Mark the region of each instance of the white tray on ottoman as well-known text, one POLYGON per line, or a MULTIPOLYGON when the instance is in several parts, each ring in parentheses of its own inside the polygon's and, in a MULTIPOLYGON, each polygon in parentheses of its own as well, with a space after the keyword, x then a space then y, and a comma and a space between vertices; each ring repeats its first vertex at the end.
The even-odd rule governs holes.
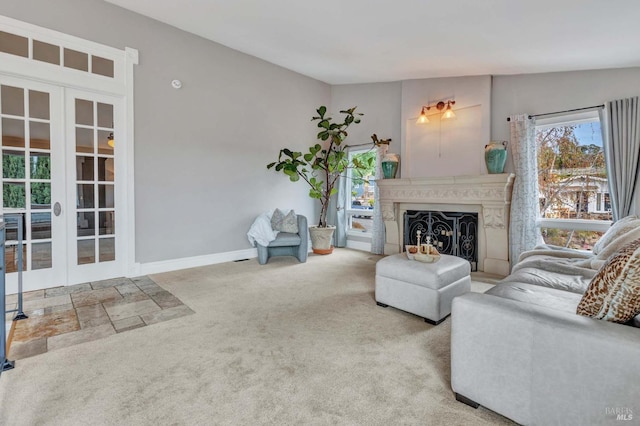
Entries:
POLYGON ((451 302, 454 297, 469 292, 471 287, 470 271, 470 262, 455 256, 443 255, 437 263, 424 263, 409 259, 402 253, 383 258, 376 263, 375 291, 375 298, 378 305, 385 307, 390 306, 423 317, 426 322, 437 325, 445 319, 451 312, 451 302))

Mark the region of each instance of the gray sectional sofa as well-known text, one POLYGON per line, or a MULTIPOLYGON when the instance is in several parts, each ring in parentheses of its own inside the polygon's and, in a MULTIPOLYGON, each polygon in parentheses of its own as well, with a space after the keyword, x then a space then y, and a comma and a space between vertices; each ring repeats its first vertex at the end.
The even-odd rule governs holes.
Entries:
POLYGON ((629 242, 640 237, 640 218, 626 218, 614 225, 600 240, 592 253, 550 246, 541 246, 530 252, 524 253, 510 275, 484 294, 469 293, 454 299, 452 308, 451 360, 452 386, 458 400, 473 406, 481 405, 522 424, 541 425, 585 425, 618 424, 640 424, 640 315, 625 325, 577 315, 576 308, 592 278, 611 255, 629 242))

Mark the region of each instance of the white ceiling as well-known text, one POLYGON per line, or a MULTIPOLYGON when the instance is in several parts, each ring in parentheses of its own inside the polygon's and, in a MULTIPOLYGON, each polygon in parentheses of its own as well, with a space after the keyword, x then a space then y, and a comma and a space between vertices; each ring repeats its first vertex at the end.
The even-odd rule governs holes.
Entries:
POLYGON ((448 76, 511 74, 640 66, 640 0, 375 0, 105 0, 115 4, 300 73, 331 84, 376 82, 448 76))

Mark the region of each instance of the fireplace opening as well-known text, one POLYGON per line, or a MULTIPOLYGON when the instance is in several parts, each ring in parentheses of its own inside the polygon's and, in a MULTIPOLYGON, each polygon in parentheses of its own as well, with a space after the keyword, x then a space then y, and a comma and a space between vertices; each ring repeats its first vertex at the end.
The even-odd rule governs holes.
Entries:
POLYGON ((470 262, 472 271, 477 271, 478 253, 478 213, 429 211, 407 210, 404 214, 404 236, 403 252, 405 245, 412 245, 417 243, 417 231, 421 231, 421 243, 426 242, 426 236, 431 237, 431 242, 441 254, 446 254, 460 257, 470 262))

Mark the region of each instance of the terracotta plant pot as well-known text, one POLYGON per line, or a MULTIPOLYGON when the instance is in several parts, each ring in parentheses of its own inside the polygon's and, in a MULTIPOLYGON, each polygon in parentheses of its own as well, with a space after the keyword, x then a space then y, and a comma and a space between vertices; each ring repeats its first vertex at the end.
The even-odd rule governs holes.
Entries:
POLYGON ((309 229, 313 252, 317 254, 331 254, 333 250, 332 239, 333 234, 335 230, 335 226, 329 226, 325 228, 320 228, 316 226, 310 226, 309 229))

